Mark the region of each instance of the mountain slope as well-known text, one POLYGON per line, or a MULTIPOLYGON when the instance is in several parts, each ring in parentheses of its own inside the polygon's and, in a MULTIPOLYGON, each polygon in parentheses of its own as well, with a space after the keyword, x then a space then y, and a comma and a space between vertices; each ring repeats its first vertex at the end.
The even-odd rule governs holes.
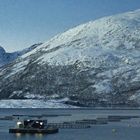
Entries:
POLYGON ((38 46, 42 44, 43 43, 37 43, 39 44, 35 44, 28 48, 24 49, 21 51, 19 51, 11 53, 8 53, 4 50, 5 49, 0 46, 0 67, 5 65, 11 62, 20 56, 29 52, 30 51, 34 49, 38 46))
POLYGON ((71 101, 66 101, 69 103, 84 105, 92 106, 97 105, 129 105, 131 106, 140 104, 140 9, 135 11, 108 17, 107 17, 78 26, 54 37, 50 40, 34 49, 1 70, 0 75, 0 98, 35 98, 42 97, 47 99, 68 97, 71 101))

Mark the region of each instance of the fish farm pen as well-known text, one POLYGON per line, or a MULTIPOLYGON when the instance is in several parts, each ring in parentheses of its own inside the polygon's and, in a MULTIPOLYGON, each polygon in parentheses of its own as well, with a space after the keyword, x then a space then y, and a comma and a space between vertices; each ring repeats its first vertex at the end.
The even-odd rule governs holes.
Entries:
POLYGON ((48 126, 53 127, 59 128, 62 129, 81 129, 90 128, 90 125, 84 124, 85 123, 78 124, 74 123, 76 124, 72 123, 49 123, 48 126))
POLYGON ((119 116, 115 115, 117 116, 108 116, 105 118, 88 119, 79 120, 66 122, 58 123, 48 123, 48 126, 53 127, 54 127, 62 129, 80 129, 89 128, 93 126, 94 125, 104 125, 109 123, 110 122, 118 122, 122 120, 134 118, 140 118, 140 116, 119 116))
MULTIPOLYGON (((140 116, 135 116, 125 115, 127 116, 121 115, 110 115, 102 117, 101 116, 99 117, 96 116, 95 118, 91 119, 91 118, 89 119, 73 120, 58 122, 56 120, 53 122, 48 122, 48 119, 45 119, 45 120, 41 117, 39 117, 41 119, 36 120, 32 119, 25 120, 24 121, 24 116, 18 116, 14 115, 16 116, 5 116, 0 118, 2 120, 8 120, 12 121, 18 120, 17 125, 18 123, 18 127, 12 128, 9 129, 9 133, 44 133, 49 134, 58 133, 59 131, 59 129, 87 129, 96 125, 105 125, 111 122, 119 122, 123 120, 128 120, 134 118, 140 118, 140 116), (19 119, 23 119, 22 121, 19 121, 19 119)), ((32 118, 37 117, 39 116, 33 116, 29 118, 32 118)), ((49 117, 52 115, 48 115, 49 117)), ((70 113, 69 115, 66 116, 70 116, 70 113)), ((53 114, 52 117, 54 117, 53 114)))

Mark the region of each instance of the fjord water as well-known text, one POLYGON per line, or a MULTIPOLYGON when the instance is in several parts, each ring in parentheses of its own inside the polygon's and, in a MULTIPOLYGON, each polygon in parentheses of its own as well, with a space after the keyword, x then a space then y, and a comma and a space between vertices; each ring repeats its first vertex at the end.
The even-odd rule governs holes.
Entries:
MULTIPOLYGON (((109 124, 103 125, 94 125, 90 128, 84 129, 60 129, 59 133, 50 135, 34 134, 9 134, 8 131, 9 127, 14 127, 15 125, 15 121, 5 120, 0 120, 0 140, 52 140, 139 140, 140 134, 140 119, 136 119, 124 120, 120 122, 110 122, 109 124), (111 131, 115 129, 115 132, 111 131)), ((72 120, 89 118, 90 119, 98 116, 117 115, 140 115, 140 110, 103 110, 83 109, 0 109, 0 117, 12 115, 37 115, 46 114, 50 115, 59 114, 70 114, 73 116, 69 116, 53 117, 47 117, 48 121, 53 122, 69 121, 72 120)))

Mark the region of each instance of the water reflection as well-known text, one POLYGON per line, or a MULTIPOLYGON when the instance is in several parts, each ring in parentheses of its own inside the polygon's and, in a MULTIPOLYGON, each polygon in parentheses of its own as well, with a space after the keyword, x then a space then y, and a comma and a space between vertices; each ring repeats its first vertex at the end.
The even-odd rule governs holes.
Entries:
POLYGON ((16 133, 16 137, 19 138, 21 137, 21 133, 16 133))
POLYGON ((14 134, 16 138, 16 140, 19 140, 24 139, 22 138, 26 136, 20 133, 16 133, 14 134))
POLYGON ((38 133, 34 135, 36 136, 35 137, 39 139, 42 139, 43 135, 44 134, 38 133))
POLYGON ((30 137, 31 139, 42 140, 44 135, 40 133, 32 134, 25 134, 17 133, 15 134, 16 140, 20 140, 29 139, 30 140, 30 137))

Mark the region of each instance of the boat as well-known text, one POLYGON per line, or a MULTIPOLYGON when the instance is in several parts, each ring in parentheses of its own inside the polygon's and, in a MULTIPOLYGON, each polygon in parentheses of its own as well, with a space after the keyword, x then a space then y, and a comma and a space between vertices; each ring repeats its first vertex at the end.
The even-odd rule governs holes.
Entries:
POLYGON ((11 128, 9 129, 9 133, 33 133, 31 134, 35 133, 50 134, 58 133, 58 129, 57 127, 49 126, 47 124, 47 120, 25 120, 23 121, 18 121, 17 124, 15 128, 11 128))

